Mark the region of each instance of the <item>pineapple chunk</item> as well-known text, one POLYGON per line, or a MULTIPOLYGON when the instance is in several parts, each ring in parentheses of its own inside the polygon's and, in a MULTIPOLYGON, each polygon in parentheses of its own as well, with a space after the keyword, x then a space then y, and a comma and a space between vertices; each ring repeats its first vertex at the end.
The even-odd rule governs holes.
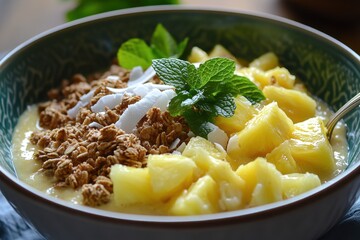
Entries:
MULTIPOLYGON (((219 201, 219 205, 221 210, 225 211, 238 209, 243 206, 242 196, 243 182, 241 178, 237 175, 235 173, 232 169, 229 162, 215 158, 220 154, 213 154, 214 149, 213 145, 206 151, 209 142, 203 138, 197 137, 197 139, 193 139, 189 141, 190 150, 195 152, 190 152, 192 158, 198 167, 196 171, 195 175, 200 176, 209 175, 218 185, 220 197, 219 201), (192 146, 202 146, 200 145, 195 145, 198 143, 206 143, 203 148, 199 147, 192 148, 192 146)), ((189 153, 189 151, 184 151, 185 154, 189 153)))
POLYGON ((269 80, 264 71, 260 69, 252 67, 248 68, 244 68, 238 69, 234 73, 240 76, 244 76, 246 77, 253 82, 261 89, 265 86, 270 84, 269 80))
POLYGON ((226 49, 226 48, 219 44, 217 44, 217 46, 216 44, 210 53, 209 52, 209 57, 212 58, 219 57, 223 57, 231 59, 235 61, 236 61, 236 57, 226 49))
POLYGON ((113 183, 113 187, 114 197, 115 203, 119 205, 138 204, 146 204, 155 202, 156 200, 155 196, 152 190, 149 172, 147 168, 137 168, 125 166, 120 164, 116 164, 111 167, 110 176, 113 183))
POLYGON ((204 175, 208 171, 210 166, 214 160, 221 159, 220 161, 226 158, 227 154, 223 148, 219 148, 215 145, 209 141, 201 137, 197 136, 190 139, 189 143, 186 146, 182 154, 184 156, 191 158, 195 163, 197 167, 194 172, 194 178, 196 179, 204 175))
POLYGON ((321 185, 320 179, 317 175, 309 173, 302 174, 298 173, 292 173, 294 174, 283 175, 282 178, 282 191, 284 199, 290 198, 310 190, 321 185))
POLYGON ((210 160, 210 164, 208 169, 207 174, 212 177, 219 186, 219 191, 220 195, 219 202, 219 206, 222 211, 226 211, 235 210, 244 206, 242 196, 243 194, 244 182, 232 169, 228 162, 216 159, 209 156, 210 160))
POLYGON ((191 157, 191 158, 195 163, 197 167, 194 174, 195 178, 198 178, 204 175, 208 170, 211 164, 212 164, 212 160, 216 158, 211 157, 207 151, 203 149, 199 148, 191 157))
POLYGON ((305 93, 299 91, 288 89, 281 87, 267 86, 263 88, 263 92, 267 99, 277 102, 279 107, 281 108, 294 123, 300 122, 315 116, 316 108, 316 102, 310 97, 305 93))
MULTIPOLYGON (((225 162, 229 164, 228 162, 218 158, 216 157, 221 156, 222 156, 222 151, 220 155, 215 151, 214 153, 214 150, 218 150, 212 145, 211 144, 209 149, 206 148, 210 146, 207 143, 208 143, 213 144, 205 139, 200 137, 194 137, 196 138, 192 138, 187 146, 187 151, 183 151, 183 155, 191 158, 195 163, 197 167, 194 173, 195 177, 200 177, 204 175, 209 171, 211 167, 217 164, 217 162, 225 162), (206 143, 206 144, 201 147, 201 145, 196 145, 199 143, 206 143)), ((224 153, 226 154, 225 150, 224 153)))
POLYGON ((230 136, 232 134, 240 131, 244 128, 246 123, 258 113, 258 111, 246 98, 242 96, 239 96, 234 99, 235 100, 236 108, 233 116, 229 117, 224 117, 220 116, 215 118, 215 125, 216 125, 223 130, 230 136))
POLYGON ((326 129, 321 119, 317 117, 314 117, 302 122, 294 124, 294 130, 292 134, 292 138, 289 140, 291 152, 292 156, 303 171, 317 174, 322 180, 324 180, 332 176, 335 169, 335 162, 332 147, 329 142, 326 136, 326 129))
POLYGON ((270 52, 265 54, 264 54, 257 58, 252 61, 249 65, 249 67, 252 67, 260 69, 265 71, 276 67, 280 64, 279 63, 277 56, 274 53, 270 52))
POLYGON ((209 57, 211 58, 220 57, 228 58, 234 61, 235 61, 236 65, 236 69, 241 68, 242 64, 235 56, 224 47, 222 45, 218 44, 212 49, 213 50, 209 53, 209 57))
POLYGON ((236 167, 242 163, 248 162, 260 156, 264 156, 287 139, 289 139, 293 130, 293 123, 279 107, 274 102, 267 105, 253 118, 249 121, 244 129, 230 138, 227 149, 228 154, 232 162, 232 165, 236 167))
POLYGON ((148 160, 148 166, 150 177, 151 185, 154 193, 158 198, 162 200, 166 200, 170 198, 184 189, 189 187, 192 183, 194 171, 196 166, 193 160, 189 158, 179 155, 167 154, 162 155, 149 155, 148 160))
POLYGON ((281 173, 277 170, 273 164, 267 162, 266 159, 260 157, 255 160, 245 165, 241 165, 235 172, 245 181, 244 188, 244 201, 250 206, 256 206, 274 202, 282 200, 282 190, 281 173))
POLYGON ((188 58, 189 62, 193 63, 204 62, 209 59, 209 57, 207 53, 198 47, 193 47, 191 51, 190 56, 188 58))
POLYGON ((296 77, 289 72, 286 68, 280 67, 276 67, 276 68, 266 71, 266 73, 265 74, 268 80, 268 84, 265 85, 275 85, 290 89, 294 87, 294 85, 296 77))
POLYGON ((290 73, 286 68, 278 67, 265 71, 262 70, 254 67, 248 67, 250 68, 245 68, 237 69, 235 72, 237 75, 244 76, 248 78, 252 81, 261 89, 265 88, 264 87, 272 85, 279 86, 289 89, 292 89, 294 86, 296 77, 295 76, 290 74, 290 73))
POLYGON ((196 181, 188 190, 184 190, 182 194, 178 197, 170 207, 169 212, 174 215, 194 215, 215 213, 219 211, 218 201, 219 199, 219 192, 217 184, 210 176, 206 175, 196 181))
POLYGON ((266 156, 267 161, 275 165, 278 171, 279 171, 283 174, 285 174, 301 172, 301 168, 300 170, 296 163, 296 162, 292 156, 290 148, 290 144, 288 140, 286 140, 272 151, 272 152, 268 153, 266 156))
POLYGON ((194 156, 198 155, 199 148, 205 151, 209 155, 215 158, 220 159, 225 159, 226 157, 226 152, 222 149, 217 147, 211 142, 201 137, 198 136, 196 137, 191 138, 189 142, 182 153, 182 155, 187 157, 194 158, 194 156))

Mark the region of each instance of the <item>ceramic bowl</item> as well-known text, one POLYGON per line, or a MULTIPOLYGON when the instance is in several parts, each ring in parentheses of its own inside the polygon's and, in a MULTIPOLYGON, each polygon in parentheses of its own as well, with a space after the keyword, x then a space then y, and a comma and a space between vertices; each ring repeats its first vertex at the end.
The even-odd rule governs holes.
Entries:
POLYGON ((196 45, 208 50, 218 43, 222 44, 237 56, 250 60, 268 51, 275 51, 283 65, 305 82, 311 92, 329 104, 332 108, 337 109, 353 96, 360 91, 360 58, 346 46, 320 32, 300 24, 274 16, 225 10, 168 6, 131 9, 107 13, 66 24, 39 35, 23 44, 7 55, 0 63, 0 181, 1 191, 16 210, 47 239, 105 239, 109 238, 136 239, 256 239, 274 238, 279 239, 314 239, 319 237, 332 227, 347 211, 360 194, 360 107, 346 117, 350 165, 346 171, 318 188, 288 200, 249 209, 208 215, 184 217, 162 216, 150 216, 109 212, 72 204, 49 196, 25 184, 18 180, 12 163, 11 144, 12 135, 18 119, 28 105, 45 99, 47 90, 60 84, 60 80, 77 72, 90 73, 108 66, 122 42, 132 37, 139 37, 148 40, 157 23, 162 23, 177 39, 190 38, 188 52, 191 47, 196 45))

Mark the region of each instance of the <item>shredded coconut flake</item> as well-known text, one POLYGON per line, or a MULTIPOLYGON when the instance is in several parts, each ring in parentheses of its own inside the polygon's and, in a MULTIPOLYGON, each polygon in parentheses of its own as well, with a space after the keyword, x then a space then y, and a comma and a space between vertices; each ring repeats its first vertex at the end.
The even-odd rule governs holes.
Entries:
POLYGON ((136 95, 137 95, 141 97, 147 96, 145 95, 147 94, 154 88, 152 88, 147 85, 143 84, 139 84, 139 85, 134 88, 135 89, 129 90, 132 92, 136 95))
POLYGON ((104 127, 104 126, 96 122, 92 122, 87 126, 94 128, 98 128, 99 129, 104 127))
POLYGON ((92 90, 80 97, 80 101, 78 101, 76 105, 72 108, 67 111, 69 117, 73 119, 77 117, 76 116, 80 110, 80 108, 84 107, 90 103, 90 101, 94 94, 94 90, 92 90))
POLYGON ((140 89, 144 89, 142 88, 148 89, 149 92, 154 89, 165 90, 170 89, 174 89, 174 87, 170 85, 158 84, 148 83, 143 84, 133 85, 126 88, 117 88, 107 87, 108 90, 114 93, 125 93, 123 92, 130 93, 134 93, 140 89))
POLYGON ((183 143, 181 144, 180 145, 176 150, 178 152, 182 153, 184 150, 186 146, 185 142, 181 142, 183 143))
POLYGON ((136 66, 138 67, 135 67, 131 70, 129 78, 129 82, 130 82, 134 81, 138 79, 144 74, 143 70, 141 66, 136 66))
POLYGON ((169 103, 170 101, 176 94, 174 90, 164 90, 161 95, 158 99, 154 105, 154 107, 158 107, 161 111, 166 111, 169 103))
POLYGON ((75 106, 67 111, 69 117, 73 119, 77 117, 76 116, 78 113, 80 109, 81 108, 87 105, 87 104, 82 103, 84 102, 79 101, 75 106))
POLYGON ((138 122, 145 116, 149 109, 151 109, 162 94, 161 90, 156 89, 154 89, 139 101, 129 106, 128 107, 123 113, 120 118, 115 124, 116 127, 119 128, 128 133, 131 133, 135 129, 138 122))
POLYGON ((180 139, 178 138, 176 138, 169 147, 170 151, 171 150, 175 149, 180 142, 180 139))
POLYGON ((95 90, 92 90, 90 91, 86 94, 80 97, 80 101, 84 102, 85 103, 89 103, 94 94, 95 90))
POLYGON ((105 111, 105 107, 107 107, 110 109, 112 109, 121 102, 124 94, 122 93, 116 93, 118 94, 114 94, 106 95, 102 97, 98 100, 96 104, 91 107, 92 112, 97 113, 105 111))
POLYGON ((111 75, 105 78, 108 79, 106 80, 112 81, 115 82, 113 81, 118 81, 120 79, 119 76, 111 75))
POLYGON ((208 140, 214 143, 218 143, 219 144, 225 149, 228 141, 228 137, 226 133, 221 129, 215 125, 211 123, 207 123, 210 124, 213 129, 207 136, 208 140))
MULTIPOLYGON (((156 74, 155 70, 151 67, 149 67, 141 76, 136 79, 132 80, 128 82, 128 86, 133 86, 138 84, 142 84, 151 80, 156 74)), ((134 70, 134 69, 132 70, 137 71, 139 70, 134 70)))

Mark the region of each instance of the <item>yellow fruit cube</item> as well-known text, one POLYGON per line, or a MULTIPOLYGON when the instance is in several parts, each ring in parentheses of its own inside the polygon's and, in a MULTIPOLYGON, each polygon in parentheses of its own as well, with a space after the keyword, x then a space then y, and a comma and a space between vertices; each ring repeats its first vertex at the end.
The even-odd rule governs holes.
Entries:
POLYGON ((277 170, 273 164, 269 163, 263 158, 257 158, 257 159, 245 165, 240 165, 236 172, 244 181, 244 201, 250 206, 256 206, 274 202, 282 200, 282 190, 281 173, 277 170))
POLYGON ((242 65, 238 59, 230 52, 223 46, 219 44, 217 44, 212 50, 209 54, 210 59, 211 58, 220 57, 228 58, 234 61, 235 61, 236 65, 236 69, 241 68, 242 65))
POLYGON ((210 53, 209 52, 209 56, 210 58, 221 57, 228 58, 236 61, 236 57, 225 48, 224 46, 217 44, 217 46, 216 44, 210 53))
POLYGON ((198 136, 190 139, 189 143, 186 146, 182 154, 184 156, 192 158, 197 155, 197 152, 201 149, 205 151, 209 155, 215 158, 220 159, 225 159, 226 157, 226 152, 222 149, 218 147, 211 142, 207 140, 204 138, 198 136))
POLYGON ((248 68, 241 68, 236 70, 235 73, 237 75, 246 77, 253 82, 261 89, 265 86, 270 84, 269 79, 266 75, 264 71, 260 69, 252 67, 248 68))
POLYGON ((218 201, 219 199, 219 188, 216 182, 210 177, 210 176, 206 175, 196 181, 188 190, 184 190, 182 194, 178 197, 170 207, 169 212, 174 215, 194 215, 215 213, 219 211, 218 201))
POLYGON ((149 172, 147 168, 137 168, 125 166, 120 164, 116 164, 111 167, 110 176, 113 183, 114 200, 116 204, 120 205, 137 204, 145 204, 155 202, 156 199, 152 190, 149 172))
POLYGON ((282 191, 284 199, 290 198, 310 190, 321 185, 321 182, 318 176, 314 174, 308 173, 303 174, 297 173, 292 173, 294 174, 283 175, 282 178, 282 191))
POLYGON ((268 80, 268 84, 266 85, 274 85, 281 86, 285 88, 293 88, 296 78, 296 77, 289 72, 286 68, 280 67, 276 67, 276 68, 266 71, 266 73, 265 74, 268 80))
POLYGON ((222 211, 226 211, 235 210, 240 208, 244 205, 243 200, 243 195, 244 181, 232 169, 229 163, 225 161, 220 160, 210 157, 211 159, 209 167, 207 173, 207 175, 211 176, 219 186, 220 197, 219 202, 219 206, 222 211))
POLYGON ((322 180, 326 180, 328 178, 332 176, 335 169, 335 162, 332 147, 329 142, 326 136, 326 129, 322 120, 318 117, 314 117, 309 119, 305 121, 294 124, 294 130, 291 139, 289 140, 292 157, 293 157, 297 164, 304 172, 308 172, 317 174, 322 180))
MULTIPOLYGON (((183 156, 187 156, 193 160, 197 167, 194 172, 194 179, 197 179, 205 175, 208 171, 211 165, 213 165, 215 160, 223 161, 216 158, 214 158, 220 155, 215 151, 214 153, 214 149, 216 150, 215 146, 213 145, 208 145, 207 143, 212 143, 207 141, 206 139, 199 137, 195 137, 196 139, 192 138, 186 148, 183 152, 183 156), (196 145, 199 143, 206 143, 203 148, 201 146, 203 145, 196 145), (211 147, 208 150, 207 147, 211 147), (194 141, 191 143, 192 139, 194 141)), ((226 154, 225 150, 224 153, 226 154)), ((222 156, 222 151, 221 154, 222 156)))
POLYGON ((159 199, 164 200, 169 199, 184 189, 189 187, 193 180, 194 171, 196 166, 193 160, 189 158, 185 157, 181 155, 167 154, 161 155, 149 155, 148 160, 148 167, 150 176, 150 180, 153 192, 159 199))
POLYGON ((249 65, 249 67, 252 67, 260 69, 265 71, 276 67, 280 64, 279 63, 277 56, 272 52, 271 52, 264 54, 257 58, 252 61, 249 65))
POLYGON ((296 90, 286 89, 282 87, 270 86, 266 86, 263 90, 264 94, 268 100, 277 102, 278 105, 287 115, 294 123, 300 122, 315 116, 316 110, 316 102, 310 97, 305 93, 296 90))
POLYGON ((268 153, 287 139, 289 139, 294 127, 292 122, 280 108, 274 102, 267 105, 253 118, 249 121, 244 129, 230 138, 227 148, 227 152, 232 161, 233 166, 248 162, 260 156, 264 157, 268 153))
MULTIPOLYGON (((211 154, 203 148, 197 148, 195 152, 192 153, 191 157, 196 164, 198 168, 196 170, 194 175, 200 177, 206 175, 211 176, 214 181, 218 184, 220 196, 219 202, 219 206, 222 211, 226 211, 238 209, 243 206, 242 195, 243 182, 241 178, 233 171, 231 166, 229 162, 215 158, 216 154, 211 154)), ((194 141, 202 140, 200 139, 194 141)))
POLYGON ((295 83, 296 77, 293 75, 285 68, 280 67, 276 67, 267 71, 264 71, 258 68, 249 66, 251 67, 247 68, 236 69, 235 74, 249 78, 252 81, 261 89, 262 89, 266 86, 272 86, 270 85, 285 87, 283 88, 291 89, 293 88, 295 83))
POLYGON ((290 148, 290 144, 288 140, 286 140, 272 151, 272 152, 268 153, 266 156, 267 161, 273 164, 274 164, 278 171, 279 171, 283 174, 286 174, 299 172, 303 171, 297 166, 296 162, 292 156, 290 148))
POLYGON ((258 113, 258 109, 248 101, 245 97, 241 96, 239 96, 234 99, 235 100, 236 108, 233 116, 229 117, 224 117, 220 116, 215 118, 215 125, 216 125, 224 131, 230 136, 232 134, 240 131, 244 128, 246 123, 258 113))
POLYGON ((204 62, 209 59, 209 57, 207 53, 198 47, 193 47, 190 54, 188 58, 188 61, 192 63, 204 62))

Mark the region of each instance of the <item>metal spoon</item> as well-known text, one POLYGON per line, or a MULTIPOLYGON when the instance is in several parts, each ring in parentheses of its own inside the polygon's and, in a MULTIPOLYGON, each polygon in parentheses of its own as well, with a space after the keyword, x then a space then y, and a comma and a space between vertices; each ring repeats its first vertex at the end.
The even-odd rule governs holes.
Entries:
POLYGON ((351 111, 356 107, 360 105, 360 93, 359 93, 356 95, 341 107, 336 113, 332 115, 326 125, 327 131, 327 136, 330 141, 331 139, 333 130, 339 120, 341 120, 345 115, 351 111))

